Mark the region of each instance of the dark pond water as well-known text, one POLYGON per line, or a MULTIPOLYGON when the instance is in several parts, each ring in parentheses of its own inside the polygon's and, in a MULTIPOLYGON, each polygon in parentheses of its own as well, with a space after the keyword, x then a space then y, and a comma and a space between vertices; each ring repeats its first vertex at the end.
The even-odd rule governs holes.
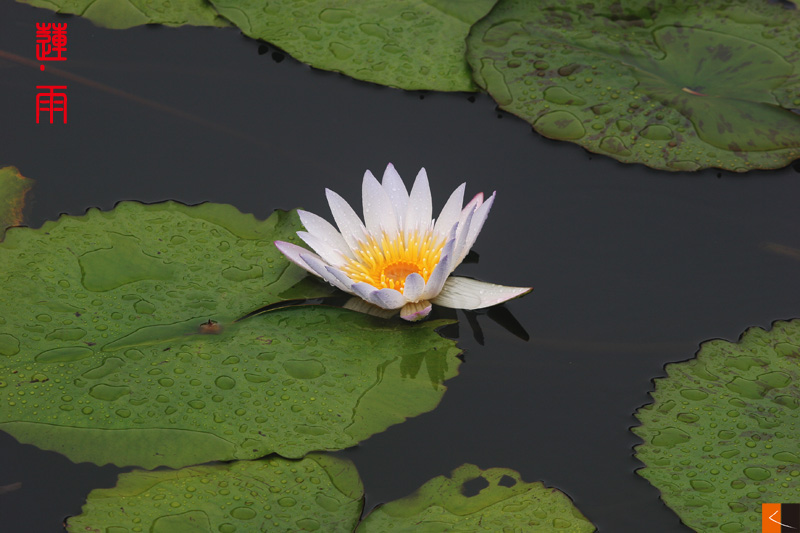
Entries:
MULTIPOLYGON (((13 165, 38 182, 28 221, 35 227, 64 213, 80 215, 91 205, 110 210, 119 200, 229 203, 263 218, 276 208, 302 207, 327 216, 323 189, 328 186, 359 205, 361 177, 366 168, 380 174, 389 161, 410 181, 422 165, 428 170, 437 207, 464 180, 468 193, 499 191, 495 206, 476 245, 481 262, 463 267, 462 273, 498 283, 535 286, 534 293, 507 306, 531 337, 526 343, 480 315, 484 344, 477 344, 462 313, 459 342, 466 360, 438 407, 340 453, 356 463, 367 490, 366 510, 411 492, 427 480, 465 463, 513 468, 529 481, 542 481, 567 493, 601 532, 689 531, 659 499, 659 492, 635 473, 633 412, 644 403, 666 363, 691 358, 702 341, 713 338, 735 340, 744 329, 799 315, 800 265, 797 259, 765 250, 765 242, 800 248, 797 211, 800 177, 793 169, 737 175, 714 171, 668 174, 590 154, 575 146, 540 138, 524 122, 498 111, 486 95, 411 93, 371 85, 312 69, 244 37, 236 30, 149 27, 120 31, 103 30, 80 18, 59 18, 46 11, 6 2, 0 22, 0 51, 34 60, 35 22, 69 22, 69 54, 64 69, 91 82, 62 78, 14 60, 0 59, 0 166, 13 165), (68 84, 69 124, 34 124, 35 85, 68 84)), ((0 496, 0 531, 59 532, 66 516, 78 514, 89 490, 114 485, 119 468, 79 464, 0 434, 0 485, 22 482, 21 489, 0 496)))

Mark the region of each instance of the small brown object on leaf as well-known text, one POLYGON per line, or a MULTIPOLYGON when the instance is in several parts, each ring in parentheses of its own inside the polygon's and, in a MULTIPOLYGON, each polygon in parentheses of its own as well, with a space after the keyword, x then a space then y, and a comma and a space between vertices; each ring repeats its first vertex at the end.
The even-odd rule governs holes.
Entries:
POLYGON ((210 319, 199 326, 199 334, 218 334, 221 332, 222 328, 219 323, 210 319))

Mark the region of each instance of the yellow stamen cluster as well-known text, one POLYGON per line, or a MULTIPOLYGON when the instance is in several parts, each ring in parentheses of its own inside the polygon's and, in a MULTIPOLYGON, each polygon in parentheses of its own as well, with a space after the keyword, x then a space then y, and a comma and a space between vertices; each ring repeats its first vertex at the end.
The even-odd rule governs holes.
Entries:
POLYGON ((355 282, 365 282, 379 289, 390 288, 403 292, 405 279, 410 273, 418 273, 427 282, 440 258, 446 240, 428 231, 421 235, 416 231, 406 235, 402 232, 396 235, 389 236, 384 233, 380 237, 380 243, 374 236, 369 235, 366 242, 361 243, 361 247, 354 251, 355 259, 351 259, 340 269, 355 282))

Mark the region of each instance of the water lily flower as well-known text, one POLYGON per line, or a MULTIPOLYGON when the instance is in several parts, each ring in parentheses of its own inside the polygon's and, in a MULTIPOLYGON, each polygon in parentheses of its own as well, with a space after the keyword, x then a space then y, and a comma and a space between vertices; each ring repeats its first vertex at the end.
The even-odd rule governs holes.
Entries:
POLYGON ((276 246, 289 260, 340 289, 384 310, 399 310, 402 318, 412 321, 420 320, 430 313, 432 304, 461 309, 477 309, 492 306, 522 295, 533 289, 526 287, 508 287, 450 275, 466 256, 481 230, 497 193, 485 200, 481 192, 462 208, 465 184, 460 185, 451 195, 437 219, 433 219, 431 194, 425 169, 420 169, 410 193, 392 164, 388 164, 380 184, 370 171, 365 172, 362 187, 364 222, 360 219, 348 203, 335 192, 326 188, 326 195, 338 229, 322 218, 309 212, 297 210, 306 231, 296 233, 315 253, 289 242, 275 241, 276 246))

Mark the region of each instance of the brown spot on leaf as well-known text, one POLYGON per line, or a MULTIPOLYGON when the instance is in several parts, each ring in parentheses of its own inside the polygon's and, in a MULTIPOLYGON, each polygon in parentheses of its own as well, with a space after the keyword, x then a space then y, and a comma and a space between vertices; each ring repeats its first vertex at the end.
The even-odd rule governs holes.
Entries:
POLYGON ((201 324, 198 331, 201 334, 218 334, 223 330, 219 323, 213 320, 209 319, 208 321, 201 324))

